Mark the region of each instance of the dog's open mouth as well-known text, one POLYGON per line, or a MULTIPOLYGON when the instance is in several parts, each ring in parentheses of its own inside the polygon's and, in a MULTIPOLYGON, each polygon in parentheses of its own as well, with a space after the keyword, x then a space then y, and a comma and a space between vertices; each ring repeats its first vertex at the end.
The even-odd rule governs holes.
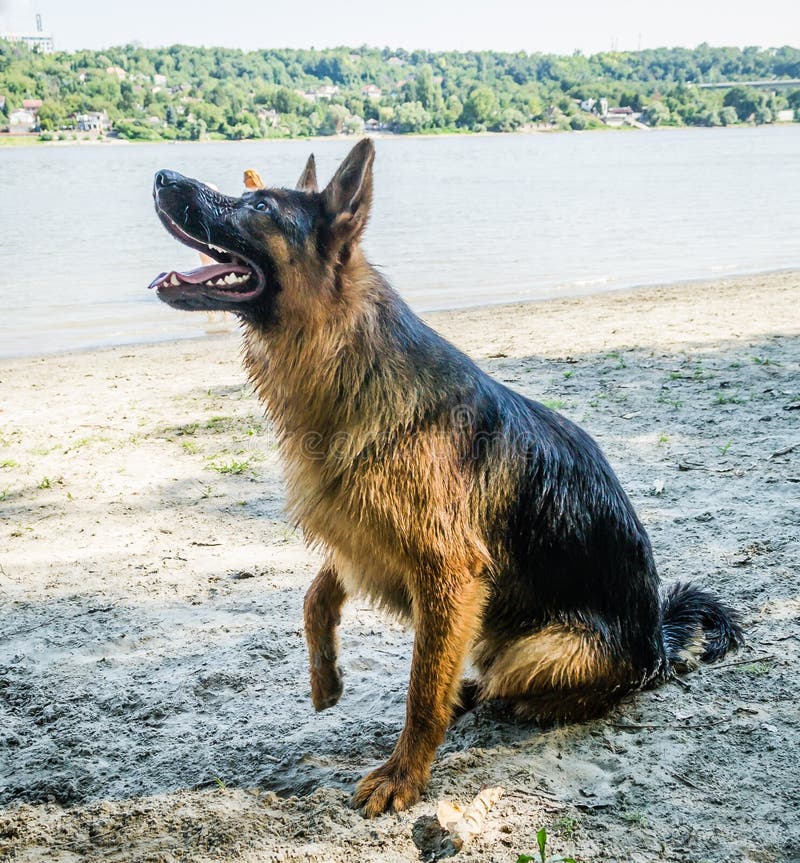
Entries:
POLYGON ((185 272, 175 271, 163 272, 152 281, 148 288, 156 289, 160 299, 168 303, 181 306, 202 306, 201 297, 234 304, 254 299, 260 295, 265 286, 265 276, 257 265, 243 256, 199 239, 191 235, 174 221, 161 207, 156 206, 158 216, 169 232, 184 244, 202 253, 217 262, 185 272))

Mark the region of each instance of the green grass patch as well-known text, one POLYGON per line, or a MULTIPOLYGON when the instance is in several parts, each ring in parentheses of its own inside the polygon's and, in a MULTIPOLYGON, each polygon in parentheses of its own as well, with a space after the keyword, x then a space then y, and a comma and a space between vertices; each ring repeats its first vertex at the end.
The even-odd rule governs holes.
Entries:
POLYGON ((661 404, 667 405, 675 409, 683 407, 684 403, 681 399, 673 398, 669 392, 661 392, 656 401, 661 404))
POLYGON ((762 662, 756 662, 743 665, 739 669, 744 673, 753 676, 763 676, 769 673, 770 669, 769 664, 762 662))
POLYGON ((0 147, 11 147, 34 146, 44 143, 37 136, 33 135, 17 136, 4 134, 0 136, 0 147))
POLYGON ((165 431, 180 436, 188 436, 196 434, 200 427, 200 422, 193 422, 182 425, 173 427, 165 431))
POLYGON ((208 464, 209 469, 213 470, 221 474, 234 475, 239 475, 244 473, 251 468, 250 460, 244 460, 240 461, 233 459, 228 462, 219 462, 213 461, 208 464))
POLYGON ((216 416, 212 416, 205 424, 205 428, 217 433, 224 431, 236 421, 236 417, 216 416))
POLYGON ((572 841, 581 824, 576 818, 566 815, 562 815, 557 820, 554 826, 561 836, 570 841, 572 841))
POLYGON ((638 825, 643 827, 647 826, 647 820, 645 816, 642 812, 630 810, 619 813, 622 820, 630 824, 638 825))

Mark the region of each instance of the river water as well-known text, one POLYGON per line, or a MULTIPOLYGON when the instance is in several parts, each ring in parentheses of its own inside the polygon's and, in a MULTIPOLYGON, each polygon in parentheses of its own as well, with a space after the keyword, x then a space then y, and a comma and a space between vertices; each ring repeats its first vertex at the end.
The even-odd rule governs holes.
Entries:
MULTIPOLYGON (((365 242, 368 254, 417 311, 598 292, 634 286, 800 267, 800 124, 782 127, 383 139, 377 141, 375 203, 365 242)), ((209 325, 206 316, 177 312, 160 303, 146 285, 161 271, 196 267, 197 255, 169 238, 154 214, 151 196, 152 173, 163 166, 216 184, 222 191, 239 195, 243 168, 256 168, 269 185, 294 185, 309 152, 315 152, 321 182, 325 182, 353 142, 317 141, 58 146, 0 149, 0 357, 203 335, 209 325)))

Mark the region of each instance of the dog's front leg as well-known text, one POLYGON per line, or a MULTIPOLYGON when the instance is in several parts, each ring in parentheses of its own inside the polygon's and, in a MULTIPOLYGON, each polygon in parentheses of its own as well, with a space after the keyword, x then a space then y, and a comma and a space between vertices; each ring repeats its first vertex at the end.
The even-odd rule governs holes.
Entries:
POLYGON ((426 579, 414 597, 415 637, 407 702, 406 724, 388 761, 361 780, 353 796, 352 805, 368 817, 373 817, 391 808, 398 812, 416 802, 428 781, 431 762, 450 722, 454 703, 457 698, 460 674, 473 636, 478 626, 483 602, 483 591, 478 579, 469 574, 459 577, 441 575, 426 579))
POLYGON ((337 662, 339 648, 337 629, 346 595, 332 563, 328 560, 320 570, 307 591, 304 602, 304 623, 309 655, 312 703, 317 711, 334 706, 338 702, 343 690, 342 676, 337 662))

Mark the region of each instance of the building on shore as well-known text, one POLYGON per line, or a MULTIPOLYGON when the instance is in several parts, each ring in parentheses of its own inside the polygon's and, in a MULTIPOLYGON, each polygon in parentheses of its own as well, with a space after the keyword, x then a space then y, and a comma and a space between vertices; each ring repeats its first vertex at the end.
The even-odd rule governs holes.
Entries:
POLYGON ((603 119, 607 126, 616 126, 631 125, 634 121, 638 121, 641 115, 640 113, 636 112, 629 106, 623 106, 619 107, 612 107, 608 109, 603 119))
POLYGON ((28 109, 23 108, 11 112, 9 116, 9 132, 12 134, 22 134, 38 130, 38 120, 35 112, 28 109))
POLYGON ((370 83, 362 87, 361 93, 371 101, 376 101, 380 100, 382 93, 381 88, 374 84, 370 83))
POLYGON ((302 94, 306 100, 315 103, 321 101, 330 101, 332 97, 339 93, 339 87, 335 85, 327 85, 322 85, 315 89, 308 89, 302 92, 302 94))
POLYGON ((38 112, 43 103, 41 99, 24 99, 21 108, 13 111, 9 115, 9 132, 20 134, 39 131, 40 127, 39 123, 38 112))
POLYGON ((14 44, 22 45, 33 51, 45 54, 49 54, 55 51, 53 35, 42 32, 36 32, 34 33, 0 33, 0 38, 14 44))
POLYGON ((87 113, 77 114, 73 115, 75 124, 78 131, 89 132, 93 131, 100 132, 105 132, 110 130, 111 124, 109 117, 105 112, 89 112, 87 113))

